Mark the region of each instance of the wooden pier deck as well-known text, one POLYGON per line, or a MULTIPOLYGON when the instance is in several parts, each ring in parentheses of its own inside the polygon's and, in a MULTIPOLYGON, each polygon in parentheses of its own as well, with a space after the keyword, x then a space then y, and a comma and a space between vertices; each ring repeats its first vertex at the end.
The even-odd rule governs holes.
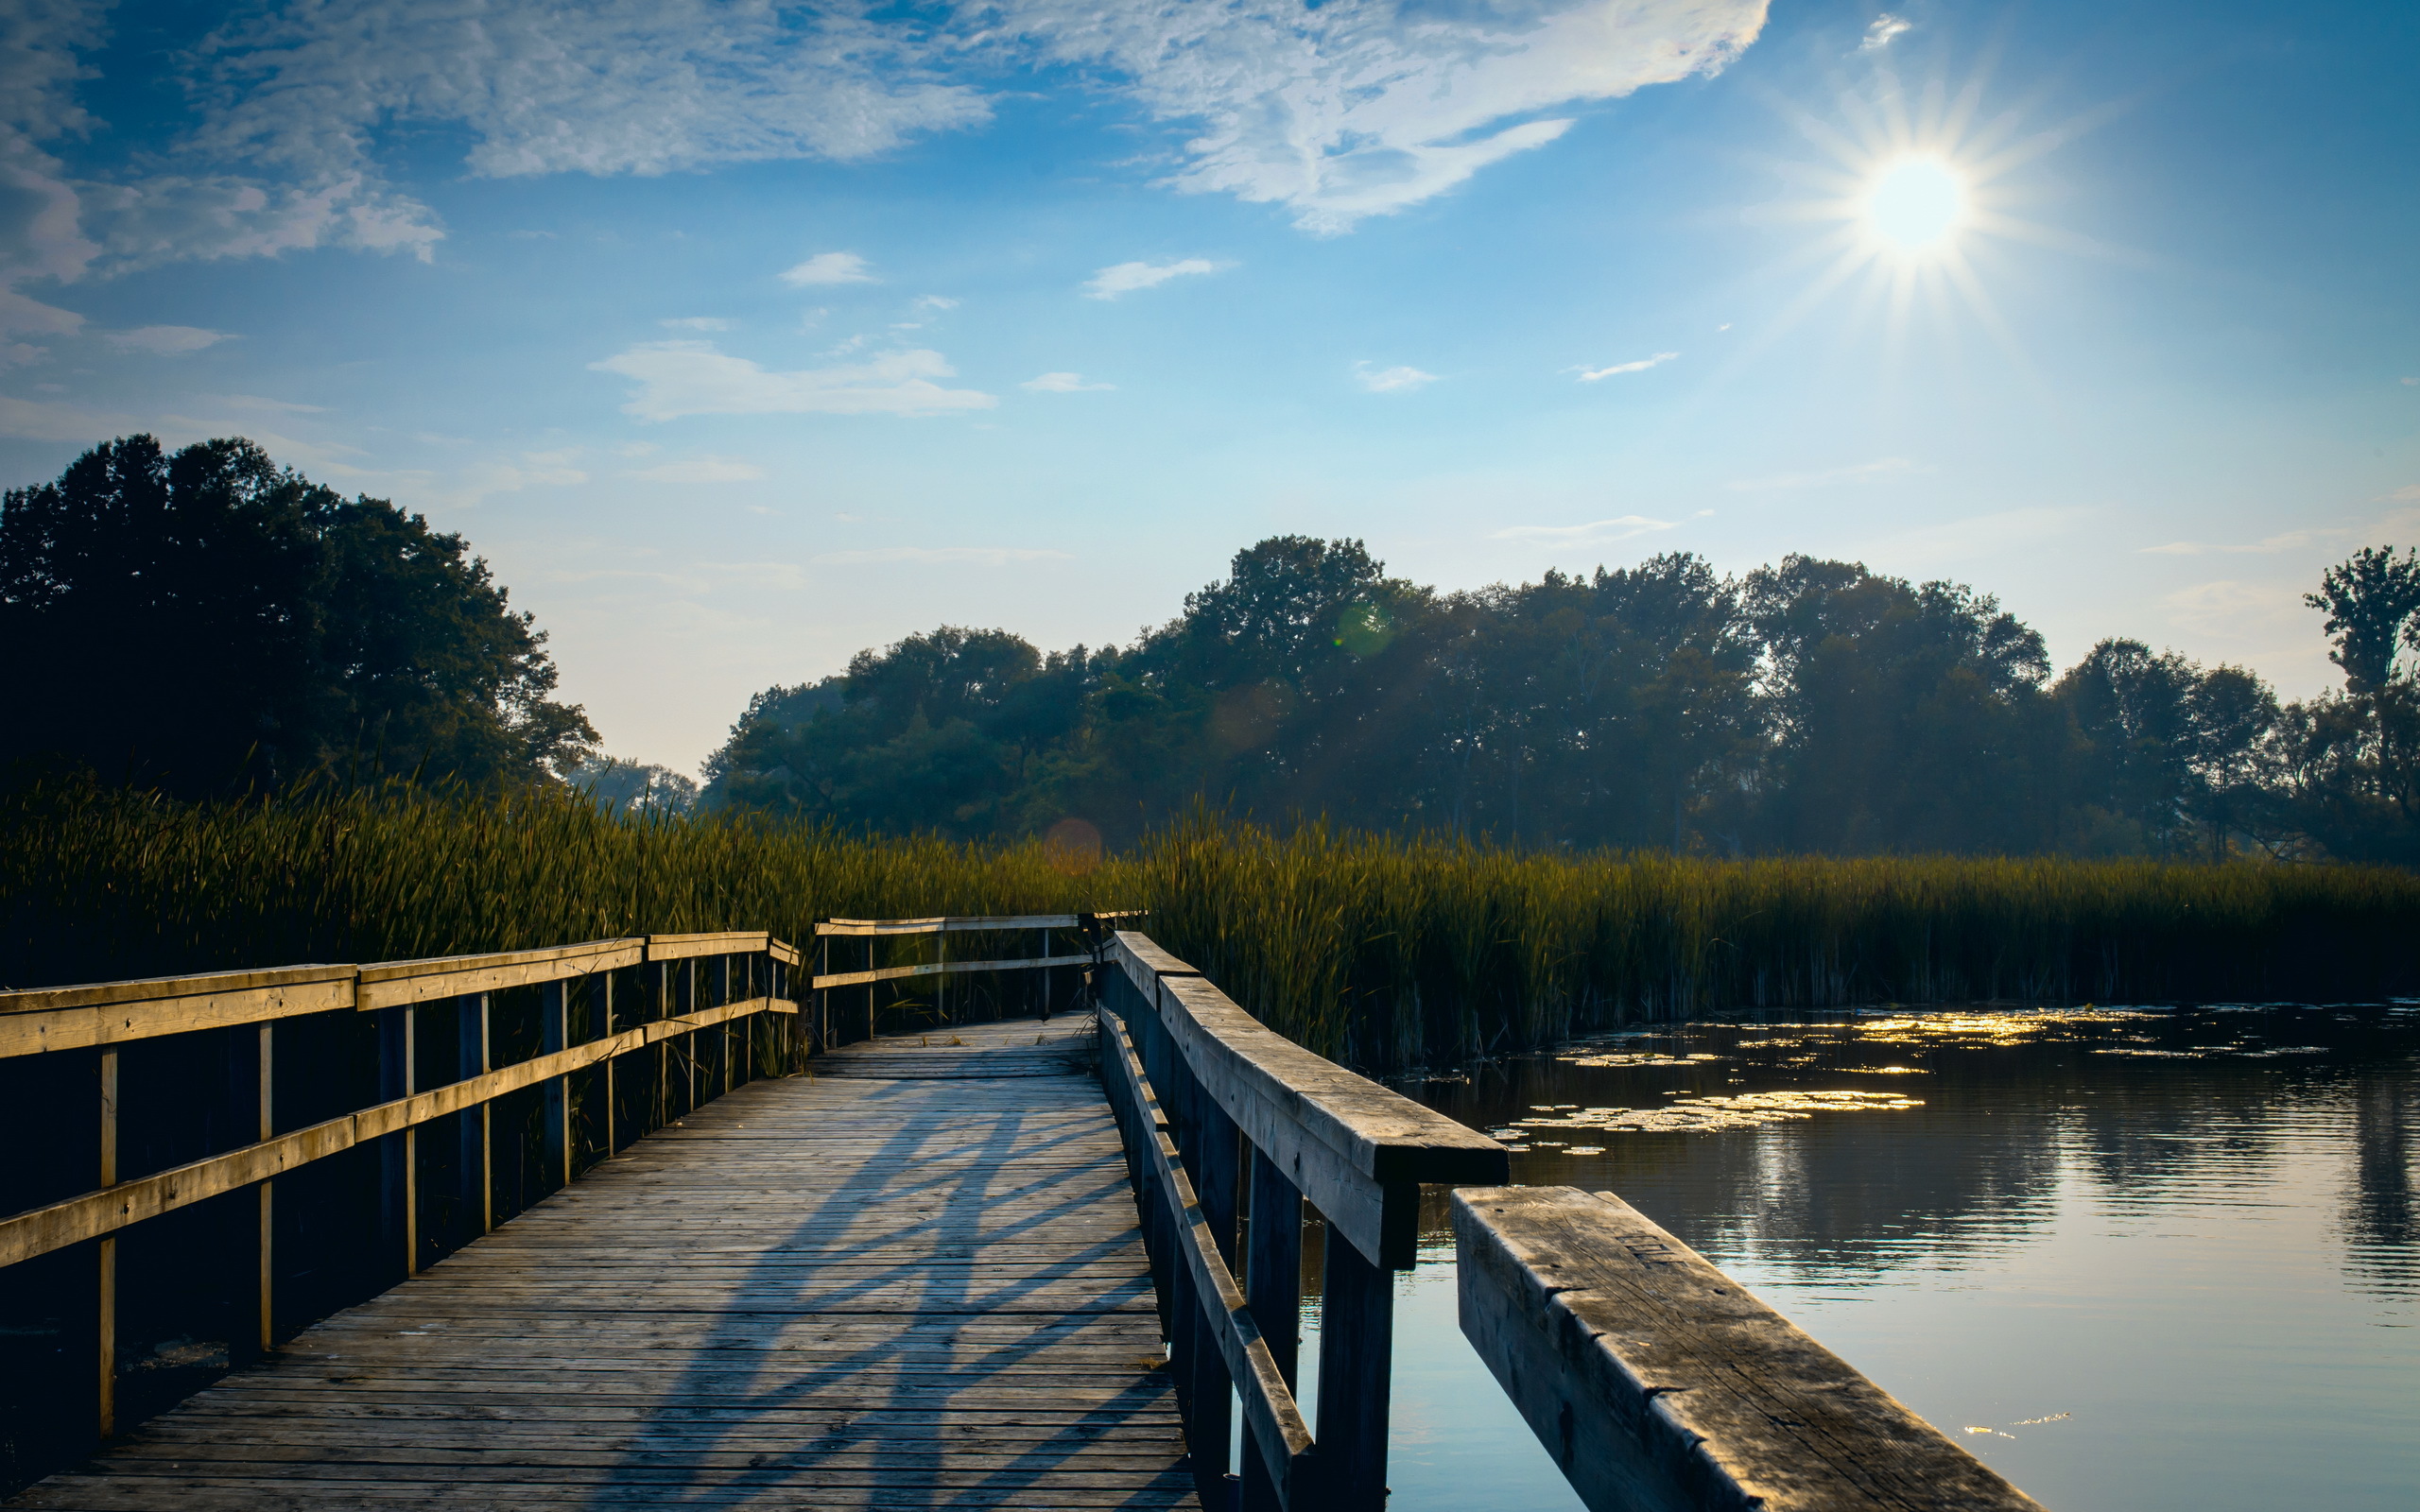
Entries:
POLYGON ((58 1509, 510 1507, 522 1512, 652 1504, 706 1507, 1170 1507, 1196 1503, 1119 1133, 1092 1072, 1093 1022, 1061 1017, 885 1037, 817 1057, 810 1075, 753 1082, 706 1105, 395 1289, 323 1322, 9 1504, 58 1509))

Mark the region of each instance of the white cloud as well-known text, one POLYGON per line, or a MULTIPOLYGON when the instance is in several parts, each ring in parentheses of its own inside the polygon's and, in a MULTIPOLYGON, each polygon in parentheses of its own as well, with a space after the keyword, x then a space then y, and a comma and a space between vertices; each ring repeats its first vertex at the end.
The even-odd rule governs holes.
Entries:
POLYGON ((143 429, 134 417, 120 413, 90 410, 63 404, 34 402, 0 395, 0 436, 30 439, 89 443, 143 429))
POLYGON ((633 472, 631 476, 663 483, 694 484, 754 481, 765 476, 764 468, 745 461, 716 456, 706 456, 664 464, 651 468, 633 472))
POLYGON ((623 407, 626 413, 653 421, 703 414, 886 414, 915 416, 995 406, 996 397, 980 391, 943 388, 930 380, 956 375, 940 352, 920 350, 879 355, 865 363, 795 371, 770 371, 752 361, 719 352, 708 342, 672 341, 644 344, 591 365, 591 369, 615 373, 636 380, 640 387, 623 407))
MULTIPOLYGON (((2141 554, 2189 556, 2211 554, 2272 554, 2308 545, 2321 539, 2342 536, 2347 533, 2341 530, 2300 530, 2277 534, 2251 543, 2216 543, 2180 541, 2140 549, 2141 554)), ((2413 497, 2420 497, 2420 490, 2411 490, 2413 497)))
POLYGON ((140 352, 157 355, 179 355, 199 351, 229 338, 227 334, 196 327, 169 325, 153 325, 117 332, 103 333, 103 339, 112 346, 123 351, 140 352))
POLYGON ((841 250, 817 254, 780 273, 781 282, 796 286, 823 285, 879 282, 867 269, 866 260, 857 254, 841 250))
POLYGON ((1114 389, 1115 386, 1105 383, 1085 383, 1079 373, 1063 371, 1044 372, 1023 383, 1020 387, 1036 392, 1067 393, 1085 391, 1104 391, 1114 389))
POLYGON ((974 562, 991 565, 1051 559, 1073 559, 1073 553, 1048 549, 992 547, 895 547, 829 553, 813 558, 815 563, 826 565, 853 565, 895 562, 946 563, 974 562))
POLYGON ((1868 483, 1903 475, 1926 472, 1930 470, 1910 459, 1893 456, 1859 464, 1808 472, 1782 473, 1755 479, 1735 480, 1727 486, 1736 490, 1750 491, 1796 489, 1868 483))
POLYGON ((1578 546, 1616 541, 1643 534, 1674 528, 1677 524, 1638 515, 1628 515, 1571 525, 1515 525, 1494 531, 1490 539, 1538 541, 1558 545, 1578 546))
POLYGON ((2386 500, 2411 502, 2420 502, 2420 483, 2400 488, 2384 496, 2386 500))
POLYGON ((2299 623, 2305 607, 2299 587, 2220 579, 2178 590, 2161 599, 2170 624, 2188 632, 2218 637, 2237 637, 2265 628, 2276 628, 2299 623))
POLYGON ((2400 379, 2401 385, 2409 387, 2420 387, 2420 376, 2405 376, 2400 379))
POLYGON ((1883 50, 1895 39, 1912 28, 1912 23, 1893 13, 1885 12, 1877 15, 1868 27, 1860 43, 1859 51, 1872 52, 1883 50))
POLYGON ((1582 367, 1577 369, 1580 382, 1596 382, 1611 376, 1647 370, 1678 358, 1682 354, 1676 352, 1657 352, 1647 358, 1593 369, 1582 367))
POLYGON ((705 332, 724 332, 731 329, 731 321, 720 318, 700 317, 663 318, 657 323, 664 328, 705 332))
POLYGON ((1190 258, 1167 264, 1155 265, 1139 261, 1123 263, 1101 268, 1085 285, 1086 297, 1098 300, 1113 300, 1125 293, 1150 288, 1181 276, 1205 275, 1219 271, 1224 265, 1199 258, 1190 258))
POLYGON ((1448 6, 1400 0, 1340 0, 1309 9, 1295 0, 1171 0, 1164 4, 1102 7, 1088 0, 1011 0, 981 13, 1006 35, 1022 38, 1043 60, 1107 68, 1116 88, 1159 118, 1187 128, 1186 163, 1172 178, 1176 187, 1288 206, 1304 228, 1328 233, 1429 198, 1510 155, 1554 141, 1574 123, 1543 113, 1720 69, 1759 34, 1767 0, 1532 0, 1497 6, 1448 6))
POLYGON ((936 295, 924 295, 912 301, 915 309, 943 311, 958 307, 960 301, 954 298, 936 295))
POLYGON ((1374 371, 1366 361, 1356 365, 1356 378, 1369 392, 1392 392, 1415 389, 1438 380, 1438 375, 1409 366, 1398 366, 1374 371))

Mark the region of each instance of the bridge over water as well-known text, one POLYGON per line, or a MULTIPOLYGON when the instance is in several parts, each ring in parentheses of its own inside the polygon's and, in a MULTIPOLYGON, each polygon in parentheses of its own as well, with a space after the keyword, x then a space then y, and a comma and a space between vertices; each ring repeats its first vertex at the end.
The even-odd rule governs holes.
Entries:
POLYGON ((1611 1194, 1509 1187, 1500 1145, 1279 1038, 1118 917, 1039 917, 821 924, 818 963, 766 935, 653 936, 492 956, 242 972, 0 995, 0 1106, 49 1143, 19 1172, 0 1231, 1 1426, 22 1506, 49 1508, 1170 1506, 1383 1507, 1393 1272, 1410 1264, 1420 1186, 1455 1184, 1463 1329, 1590 1507, 2033 1507, 2031 1502, 1611 1194), (1308 1418, 1294 1399, 1305 1200, 1325 1225, 1320 1391, 1308 1418))

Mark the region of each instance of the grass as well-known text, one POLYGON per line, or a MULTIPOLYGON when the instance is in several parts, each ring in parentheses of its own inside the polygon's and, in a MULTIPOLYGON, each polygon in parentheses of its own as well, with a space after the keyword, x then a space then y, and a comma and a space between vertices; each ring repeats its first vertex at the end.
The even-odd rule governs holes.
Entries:
POLYGON ((1971 1001, 2347 1000, 2408 993, 2420 984, 2420 876, 2394 868, 1937 857, 1718 861, 1659 855, 1536 853, 1305 828, 1284 834, 1200 813, 1088 870, 1037 843, 988 848, 705 818, 621 820, 560 791, 476 797, 395 787, 312 792, 249 803, 193 805, 86 786, 53 784, 0 797, 0 983, 20 987, 309 960, 374 960, 527 947, 614 935, 748 928, 807 943, 815 919, 1149 907, 1149 932, 1273 1026, 1322 1052, 1369 1067, 1441 1064, 1631 1020, 1674 1018, 1723 1007, 1971 1001))

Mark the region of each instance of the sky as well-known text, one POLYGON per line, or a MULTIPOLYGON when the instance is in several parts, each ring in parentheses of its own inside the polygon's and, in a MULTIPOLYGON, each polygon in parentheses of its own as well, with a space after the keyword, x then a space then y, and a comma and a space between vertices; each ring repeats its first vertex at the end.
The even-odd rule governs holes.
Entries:
POLYGON ((882 7, 668 0, 95 5, 15 0, 0 19, 0 484, 39 482, 110 436, 249 437, 319 483, 395 501, 466 537, 538 624, 612 754, 694 772, 756 691, 838 672, 855 652, 945 623, 1009 627, 1046 648, 1128 642, 1268 534, 1361 538, 1395 575, 1453 591, 1689 550, 1736 574, 1799 551, 1994 593, 2070 663, 2107 635, 2256 668, 2290 697, 2339 685, 2305 592, 2355 547, 2420 539, 2420 6, 1782 0, 1098 0, 882 7))

